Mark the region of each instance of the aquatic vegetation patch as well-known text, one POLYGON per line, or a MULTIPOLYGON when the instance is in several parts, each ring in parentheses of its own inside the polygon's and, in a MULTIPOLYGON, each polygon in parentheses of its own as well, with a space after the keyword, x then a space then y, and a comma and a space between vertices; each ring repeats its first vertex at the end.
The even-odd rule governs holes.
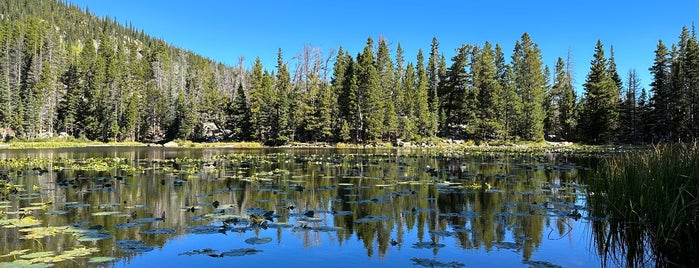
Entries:
POLYGON ((123 252, 132 253, 141 253, 153 251, 154 247, 146 245, 145 242, 141 241, 133 240, 121 240, 116 242, 115 241, 115 246, 122 250, 123 252))
POLYGON ((375 222, 391 220, 393 219, 393 217, 387 216, 365 216, 365 217, 357 219, 353 222, 358 223, 364 223, 375 222))
POLYGON ((465 266, 465 264, 455 261, 447 262, 443 262, 431 259, 423 258, 411 258, 411 260, 415 266, 416 265, 426 267, 441 267, 456 268, 465 266))
POLYGON ((562 268, 563 266, 551 263, 552 262, 544 261, 538 261, 526 260, 521 263, 528 265, 531 268, 562 268))
POLYGON ((234 249, 218 253, 218 251, 210 248, 205 248, 200 250, 194 250, 186 252, 179 253, 178 256, 184 255, 188 256, 197 255, 204 255, 216 258, 225 257, 233 257, 240 256, 251 255, 258 254, 264 251, 252 248, 244 248, 234 249))
POLYGON ((412 245, 413 248, 420 249, 437 249, 445 247, 445 244, 438 243, 433 241, 429 242, 417 242, 412 245))
POLYGON ((271 242, 273 239, 270 237, 258 238, 260 237, 251 237, 253 238, 249 238, 244 241, 245 243, 250 244, 256 245, 257 244, 265 244, 271 242))
POLYGON ((142 234, 158 235, 163 234, 171 234, 176 232, 176 230, 169 228, 156 228, 152 229, 141 231, 142 234))

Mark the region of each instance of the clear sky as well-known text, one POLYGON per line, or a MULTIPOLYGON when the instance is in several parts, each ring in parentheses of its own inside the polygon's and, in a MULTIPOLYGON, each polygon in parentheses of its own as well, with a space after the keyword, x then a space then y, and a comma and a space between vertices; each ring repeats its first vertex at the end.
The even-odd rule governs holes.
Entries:
POLYGON ((682 25, 691 27, 692 23, 699 20, 699 0, 646 1, 580 0, 545 1, 529 0, 481 1, 354 0, 350 1, 299 0, 263 1, 199 0, 63 0, 83 7, 89 7, 90 12, 99 16, 111 16, 121 23, 131 22, 136 27, 171 44, 233 66, 241 55, 245 58, 245 66, 249 70, 255 57, 260 57, 265 68, 271 71, 275 69, 277 48, 281 48, 292 69, 295 64, 292 57, 300 52, 305 44, 321 48, 326 55, 340 46, 354 55, 362 50, 368 37, 377 38, 382 35, 390 42, 393 55, 398 42, 403 47, 407 61, 414 62, 418 49, 428 54, 432 37, 437 37, 441 52, 449 59, 461 44, 481 45, 486 41, 500 44, 509 60, 515 41, 527 31, 542 51, 544 63, 553 68, 557 57, 565 58, 570 48, 575 69, 576 89, 580 92, 587 73, 597 39, 601 39, 607 51, 613 45, 619 73, 624 79, 631 68, 637 71, 645 88, 651 82, 648 68, 652 63, 657 42, 661 38, 666 45, 677 42, 682 25))

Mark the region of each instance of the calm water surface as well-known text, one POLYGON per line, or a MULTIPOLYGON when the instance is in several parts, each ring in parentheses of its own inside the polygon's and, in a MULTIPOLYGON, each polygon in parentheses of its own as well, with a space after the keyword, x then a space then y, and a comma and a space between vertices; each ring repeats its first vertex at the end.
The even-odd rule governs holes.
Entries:
POLYGON ((195 266, 290 267, 421 267, 600 267, 601 261, 592 234, 593 225, 586 208, 584 183, 580 181, 586 169, 570 156, 563 154, 449 153, 393 150, 281 149, 254 150, 103 147, 99 148, 0 151, 0 159, 6 159, 0 167, 6 179, 19 186, 17 192, 2 196, 3 221, 0 225, 0 267, 22 263, 47 264, 57 267, 191 267, 195 266), (55 227, 59 229, 43 233, 16 226, 20 217, 35 219, 39 227, 55 227), (50 259, 75 249, 91 249, 90 253, 64 260, 50 259), (29 162, 33 159, 44 159, 22 167, 12 167, 8 159, 29 162), (114 257, 111 261, 100 262, 96 257, 114 257))

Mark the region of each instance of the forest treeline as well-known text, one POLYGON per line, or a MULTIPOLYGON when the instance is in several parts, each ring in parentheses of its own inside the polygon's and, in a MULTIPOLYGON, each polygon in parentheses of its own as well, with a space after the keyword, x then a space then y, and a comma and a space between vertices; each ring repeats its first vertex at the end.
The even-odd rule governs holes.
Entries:
POLYGON ((353 56, 342 48, 324 55, 320 49, 307 46, 294 56, 295 65, 290 67, 280 48, 276 66, 267 69, 257 57, 250 71, 243 68, 243 58, 234 68, 173 46, 129 25, 125 26, 108 17, 100 18, 76 6, 53 0, 10 0, 0 3, 0 126, 4 138, 34 139, 62 134, 91 140, 156 142, 177 139, 200 141, 215 140, 256 141, 278 146, 292 142, 346 142, 361 143, 402 140, 427 142, 435 137, 484 141, 519 141, 565 140, 593 143, 691 140, 699 136, 699 48, 694 28, 683 27, 678 42, 668 47, 659 40, 655 61, 650 69, 653 79, 648 93, 641 85, 635 70, 631 70, 623 77, 618 73, 612 48, 607 58, 602 42, 598 41, 581 96, 577 96, 573 85, 570 57, 558 58, 552 71, 543 63, 540 49, 527 33, 523 34, 508 59, 498 44, 465 44, 455 49, 455 55, 447 61, 434 37, 427 52, 418 51, 415 62, 408 61, 399 43, 393 54, 386 40, 367 38, 364 50, 353 56))

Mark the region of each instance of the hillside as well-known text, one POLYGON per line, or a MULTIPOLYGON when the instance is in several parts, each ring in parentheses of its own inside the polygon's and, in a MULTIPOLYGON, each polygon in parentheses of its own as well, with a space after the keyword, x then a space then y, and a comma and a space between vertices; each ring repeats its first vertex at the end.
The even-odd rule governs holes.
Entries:
POLYGON ((217 102, 233 94, 237 81, 246 73, 168 44, 164 41, 150 36, 132 26, 122 26, 110 18, 99 18, 80 8, 51 0, 11 0, 0 3, 0 64, 0 125, 5 139, 13 137, 25 139, 32 139, 62 134, 94 140, 139 141, 157 141, 163 139, 203 137, 206 131, 199 122, 221 123, 220 115, 206 112, 221 108, 217 102))

